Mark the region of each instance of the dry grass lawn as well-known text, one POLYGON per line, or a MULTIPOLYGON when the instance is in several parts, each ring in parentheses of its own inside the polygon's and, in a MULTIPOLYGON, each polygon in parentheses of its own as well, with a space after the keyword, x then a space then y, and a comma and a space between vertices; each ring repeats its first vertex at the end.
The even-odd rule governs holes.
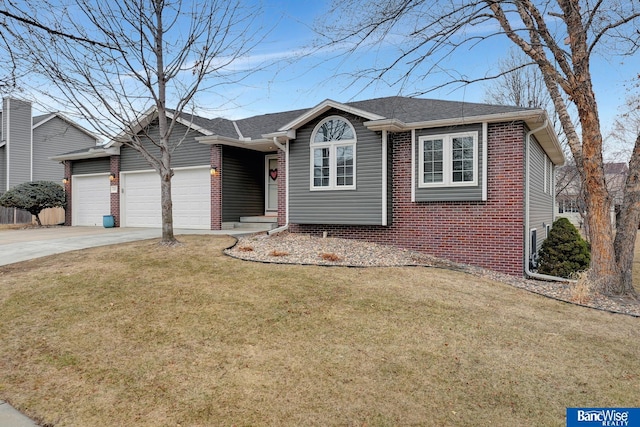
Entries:
POLYGON ((430 425, 563 426, 566 406, 640 406, 640 319, 578 307, 552 300, 501 284, 446 270, 419 268, 356 268, 272 265, 240 261, 224 256, 220 250, 234 242, 229 238, 206 236, 182 236, 182 247, 166 248, 149 241, 75 252, 0 268, 0 396, 43 424, 62 426, 238 426, 261 425, 288 426, 375 426, 430 425))

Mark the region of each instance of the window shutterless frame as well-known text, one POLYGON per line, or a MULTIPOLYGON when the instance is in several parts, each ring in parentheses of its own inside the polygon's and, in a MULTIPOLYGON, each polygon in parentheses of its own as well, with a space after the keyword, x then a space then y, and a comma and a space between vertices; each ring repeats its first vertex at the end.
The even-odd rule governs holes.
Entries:
POLYGON ((478 186, 478 132, 462 132, 458 133, 423 136, 419 137, 418 152, 418 188, 478 186))
POLYGON ((355 130, 351 123, 343 117, 337 116, 329 116, 318 123, 311 134, 310 145, 310 190, 315 191, 338 190, 356 190, 356 146, 357 138, 355 130))

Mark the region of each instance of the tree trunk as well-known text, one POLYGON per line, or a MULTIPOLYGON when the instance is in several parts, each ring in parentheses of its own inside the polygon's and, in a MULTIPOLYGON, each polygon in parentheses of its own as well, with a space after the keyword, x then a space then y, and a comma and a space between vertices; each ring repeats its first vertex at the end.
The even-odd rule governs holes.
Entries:
POLYGON ((637 292, 633 285, 632 275, 633 263, 635 252, 635 243, 640 221, 640 135, 638 135, 635 144, 633 152, 629 164, 629 171, 625 185, 624 198, 621 208, 616 229, 616 235, 614 245, 616 256, 617 266, 620 276, 615 288, 611 289, 611 293, 622 295, 628 295, 637 296, 637 292))
POLYGON ((171 185, 171 178, 173 174, 171 169, 161 171, 160 175, 161 179, 161 205, 162 227, 162 234, 161 243, 167 245, 175 244, 177 241, 174 235, 173 226, 172 204, 171 185))
POLYGON ((591 278, 595 281, 598 288, 605 293, 613 293, 620 280, 620 273, 617 268, 614 246, 614 232, 611 217, 611 201, 606 184, 602 151, 602 137, 596 103, 590 82, 588 70, 584 69, 581 74, 582 83, 576 86, 573 91, 574 101, 577 108, 582 128, 582 169, 587 217, 588 234, 591 245, 591 278))

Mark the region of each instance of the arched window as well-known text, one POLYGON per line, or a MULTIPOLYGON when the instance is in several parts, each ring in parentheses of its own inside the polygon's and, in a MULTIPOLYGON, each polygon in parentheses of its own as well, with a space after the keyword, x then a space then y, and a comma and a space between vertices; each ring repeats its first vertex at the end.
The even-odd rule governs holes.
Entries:
POLYGON ((310 147, 311 167, 311 190, 348 189, 355 189, 356 132, 350 122, 340 116, 330 116, 323 120, 315 127, 311 137, 310 147))

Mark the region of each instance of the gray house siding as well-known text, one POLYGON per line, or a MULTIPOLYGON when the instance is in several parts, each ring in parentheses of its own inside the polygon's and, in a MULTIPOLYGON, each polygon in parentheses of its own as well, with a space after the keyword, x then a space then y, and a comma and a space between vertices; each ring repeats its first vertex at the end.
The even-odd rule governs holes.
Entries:
POLYGON ((4 193, 7 188, 6 182, 7 178, 6 157, 6 147, 0 147, 0 194, 4 193))
POLYGON ((298 129, 296 139, 290 143, 289 187, 290 191, 290 222, 303 224, 382 225, 382 153, 381 134, 367 129, 363 126, 364 118, 331 110, 298 129), (312 131, 318 122, 330 115, 338 115, 349 120, 356 130, 357 139, 356 148, 356 190, 332 190, 310 191, 310 140, 312 131))
POLYGON ((95 146, 95 139, 58 117, 54 117, 33 130, 33 180, 46 180, 60 182, 64 176, 64 165, 49 159, 54 148, 57 153, 67 152, 95 146))
POLYGON ((553 223, 554 197, 551 177, 554 172, 550 162, 547 156, 537 141, 532 136, 530 147, 529 193, 529 222, 528 227, 529 231, 536 228, 537 240, 536 238, 537 248, 531 248, 532 252, 537 252, 540 248, 546 236, 546 226, 553 223), (545 174, 545 161, 547 170, 545 174))
POLYGON ((7 143, 5 147, 5 151, 6 155, 5 164, 8 164, 8 181, 4 190, 10 189, 16 185, 31 181, 31 173, 32 169, 31 160, 31 151, 32 147, 31 140, 32 128, 31 105, 27 102, 21 101, 14 99, 5 99, 3 102, 3 126, 4 130, 3 134, 7 143))
POLYGON ((422 129, 416 130, 415 149, 414 158, 416 159, 414 175, 415 183, 415 200, 418 202, 461 201, 482 201, 483 171, 483 160, 482 156, 484 143, 483 139, 482 124, 474 124, 474 125, 427 129, 422 129), (419 171, 420 148, 419 139, 422 136, 452 134, 462 132, 477 132, 478 136, 477 174, 478 180, 477 185, 473 186, 455 187, 446 187, 420 188, 419 185, 420 180, 419 171))
POLYGON ((238 222, 241 216, 255 216, 264 215, 265 191, 265 153, 227 146, 223 146, 222 175, 222 222, 238 222))
POLYGON ((103 158, 80 160, 73 161, 72 166, 72 175, 81 175, 103 173, 108 173, 110 170, 110 161, 109 157, 103 157, 103 158))
MULTIPOLYGON (((172 155, 171 165, 173 168, 208 165, 210 162, 210 146, 198 142, 194 139, 203 135, 195 130, 189 130, 185 125, 177 124, 172 133, 170 140, 171 145, 176 144, 184 137, 184 141, 176 149, 172 155)), ((130 147, 123 146, 121 149, 121 171, 151 170, 152 166, 144 159, 140 153, 130 147)), ((159 155, 159 149, 156 147, 147 139, 145 145, 150 147, 150 151, 155 155, 159 155)), ((159 134, 157 126, 153 126, 149 130, 149 134, 156 138, 159 134)))

